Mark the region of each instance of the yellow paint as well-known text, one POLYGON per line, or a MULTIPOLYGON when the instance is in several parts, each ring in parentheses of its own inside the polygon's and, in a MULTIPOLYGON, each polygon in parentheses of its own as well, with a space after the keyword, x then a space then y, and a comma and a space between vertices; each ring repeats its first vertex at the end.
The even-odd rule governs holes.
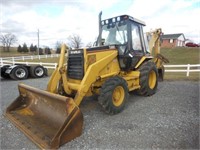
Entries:
MULTIPOLYGON (((125 79, 128 85, 129 92, 130 91, 140 88, 139 79, 140 72, 138 70, 126 72, 120 70, 120 68, 118 60, 118 53, 117 49, 109 49, 89 51, 88 52, 86 48, 83 49, 84 57, 84 76, 82 80, 71 79, 67 77, 67 70, 65 64, 64 66, 65 58, 65 52, 66 48, 64 44, 61 50, 61 54, 58 66, 52 75, 48 85, 48 91, 53 92, 51 93, 56 93, 60 81, 62 81, 62 84, 64 88, 64 90, 67 94, 71 94, 74 91, 76 94, 74 100, 75 104, 79 106, 84 96, 87 96, 92 95, 95 93, 99 93, 99 89, 106 80, 111 77, 116 76, 120 76, 125 79)), ((144 61, 149 60, 153 58, 152 56, 143 56, 138 63, 135 68, 137 69, 141 66, 144 61)), ((149 82, 151 85, 150 87, 153 87, 154 80, 154 76, 152 72, 152 76, 149 82), (153 82, 151 84, 150 81, 151 81, 153 82)), ((159 54, 159 50, 156 50, 156 54, 158 52, 159 54)), ((114 97, 117 97, 118 94, 115 94, 114 97)), ((118 102, 116 102, 116 105, 118 105, 118 102)), ((158 44, 155 45, 158 46, 158 44)))
MULTIPOLYGON (((113 60, 117 57, 117 50, 107 51, 105 50, 104 52, 100 52, 96 53, 96 59, 97 61, 89 66, 88 67, 85 73, 84 77, 81 82, 78 89, 77 93, 74 99, 75 103, 79 106, 84 96, 88 94, 86 93, 91 93, 92 85, 93 84, 96 82, 99 77, 99 75, 109 73, 111 68, 108 68, 109 64, 112 64, 113 60)), ((120 69, 118 69, 118 73, 120 70, 120 69)), ((87 54, 90 55, 90 54, 91 53, 87 54)), ((74 86, 70 87, 73 88, 73 87, 74 86)), ((119 66, 117 67, 119 68, 119 66)))
MULTIPOLYGON (((64 43, 61 48, 61 52, 58 65, 57 67, 51 76, 50 80, 49 81, 47 87, 47 91, 53 93, 58 93, 58 85, 60 80, 62 79, 64 84, 62 85, 64 85, 64 89, 66 93, 71 94, 72 91, 69 88, 67 82, 66 70, 65 59, 65 51, 69 49, 68 48, 64 43)), ((68 58, 68 50, 67 52, 67 60, 68 58)))
POLYGON ((156 29, 155 31, 148 32, 146 33, 148 37, 149 35, 151 38, 149 42, 149 47, 151 55, 155 56, 160 53, 160 36, 162 32, 163 31, 159 28, 160 29, 156 29))
POLYGON ((151 89, 155 89, 154 88, 156 84, 156 74, 154 70, 152 70, 149 75, 149 79, 148 84, 149 82, 149 86, 151 89))
POLYGON ((33 116, 34 115, 33 111, 28 108, 23 108, 25 109, 21 109, 16 112, 20 114, 20 115, 29 116, 33 116))
POLYGON ((121 86, 117 86, 114 90, 113 92, 112 99, 113 104, 117 107, 121 105, 122 104, 124 100, 125 94, 124 88, 121 86))
POLYGON ((140 72, 138 71, 131 71, 129 72, 121 72, 121 74, 120 74, 124 79, 125 80, 127 81, 128 86, 128 90, 131 91, 136 90, 134 89, 139 89, 140 88, 139 81, 140 72))

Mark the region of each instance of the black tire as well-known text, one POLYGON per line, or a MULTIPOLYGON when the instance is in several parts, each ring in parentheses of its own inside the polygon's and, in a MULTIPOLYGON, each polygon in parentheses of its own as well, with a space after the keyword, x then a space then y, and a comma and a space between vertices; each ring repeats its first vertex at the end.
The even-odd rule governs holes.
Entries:
POLYGON ((10 75, 6 73, 5 73, 8 67, 9 69, 10 65, 4 65, 6 66, 2 66, 0 69, 1 77, 5 79, 9 79, 10 77, 10 75))
POLYGON ((46 68, 44 68, 45 72, 45 76, 48 76, 48 69, 46 68))
POLYGON ((109 79, 105 81, 105 82, 101 88, 99 98, 98 96, 98 101, 105 111, 106 113, 111 114, 116 114, 120 112, 124 109, 125 105, 126 98, 127 100, 128 98, 128 89, 127 82, 122 78, 117 76, 115 77, 109 78, 109 79), (120 99, 117 99, 118 98, 120 99))
POLYGON ((157 89, 158 81, 158 71, 156 67, 155 63, 148 61, 150 62, 145 62, 139 69, 140 73, 139 82, 141 87, 137 91, 136 90, 137 94, 144 96, 150 96, 156 93, 157 89))
POLYGON ((40 65, 36 65, 38 66, 31 66, 30 69, 30 76, 34 78, 42 78, 46 73, 46 71, 44 67, 40 65))
POLYGON ((20 80, 27 79, 28 75, 28 71, 26 67, 19 65, 21 66, 17 66, 14 68, 13 69, 10 74, 10 77, 15 80, 20 80))

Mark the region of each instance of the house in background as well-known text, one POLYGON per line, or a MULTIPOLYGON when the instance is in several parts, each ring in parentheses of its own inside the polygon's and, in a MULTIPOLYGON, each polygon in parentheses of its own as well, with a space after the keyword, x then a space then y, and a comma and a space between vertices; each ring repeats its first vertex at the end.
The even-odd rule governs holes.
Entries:
POLYGON ((184 34, 182 33, 178 33, 180 34, 165 34, 161 36, 161 47, 171 48, 174 47, 181 47, 185 46, 185 39, 186 41, 184 34))

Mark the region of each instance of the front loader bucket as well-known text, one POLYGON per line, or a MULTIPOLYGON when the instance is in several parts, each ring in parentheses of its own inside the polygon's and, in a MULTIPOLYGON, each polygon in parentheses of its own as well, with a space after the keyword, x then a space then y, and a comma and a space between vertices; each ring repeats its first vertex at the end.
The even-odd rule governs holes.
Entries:
POLYGON ((16 99, 6 110, 6 115, 12 123, 16 126, 27 136, 42 149, 57 149, 61 145, 81 135, 83 123, 83 116, 78 106, 74 103, 73 99, 37 89, 23 84, 19 84, 19 91, 20 95, 16 99))

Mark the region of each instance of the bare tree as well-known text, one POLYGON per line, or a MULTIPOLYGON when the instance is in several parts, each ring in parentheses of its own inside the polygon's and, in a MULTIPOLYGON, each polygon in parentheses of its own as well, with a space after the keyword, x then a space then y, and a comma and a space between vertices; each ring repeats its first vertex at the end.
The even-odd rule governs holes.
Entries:
POLYGON ((74 34, 68 37, 69 45, 70 47, 75 48, 80 48, 82 45, 83 44, 82 41, 81 37, 77 34, 74 34))
POLYGON ((61 48, 62 42, 61 41, 57 41, 55 45, 57 55, 58 54, 61 52, 61 48))
POLYGON ((55 45, 56 50, 57 48, 61 48, 61 46, 63 42, 59 41, 57 41, 55 45))
POLYGON ((88 42, 90 43, 87 43, 86 47, 90 48, 94 46, 93 45, 92 42, 88 42))
POLYGON ((9 52, 10 50, 10 46, 14 44, 16 41, 17 43, 17 37, 13 34, 9 33, 4 35, 2 35, 4 34, 0 35, 0 42, 3 44, 4 50, 5 51, 9 52))

